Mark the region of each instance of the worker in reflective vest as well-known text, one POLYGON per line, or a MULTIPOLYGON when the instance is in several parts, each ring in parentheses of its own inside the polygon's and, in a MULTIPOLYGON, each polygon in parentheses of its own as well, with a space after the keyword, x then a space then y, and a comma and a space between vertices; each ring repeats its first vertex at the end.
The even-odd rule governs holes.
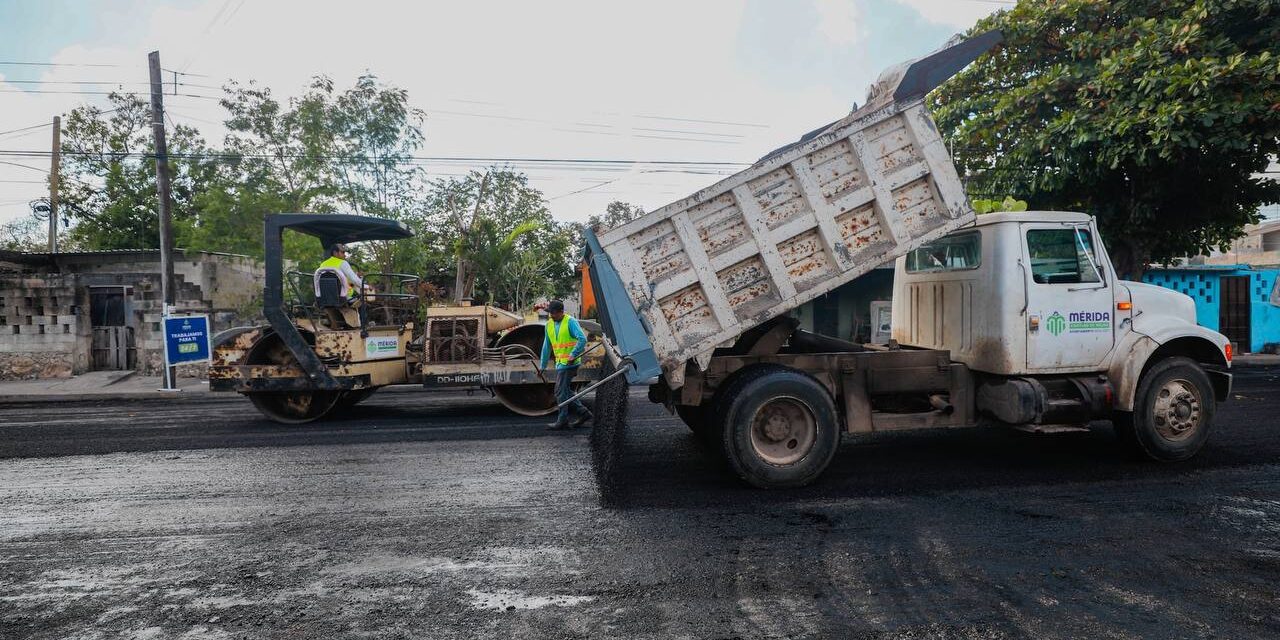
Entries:
POLYGON ((348 286, 348 290, 344 294, 349 301, 354 299, 363 284, 362 278, 356 273, 347 260, 348 251, 346 245, 339 243, 329 246, 328 257, 320 263, 319 269, 331 269, 341 273, 348 286))
MULTIPOLYGON (((587 338, 578 321, 565 313, 563 301, 553 299, 546 308, 549 314, 541 356, 541 368, 546 370, 550 360, 554 359, 556 370, 555 396, 558 403, 563 403, 573 395, 572 381, 581 363, 581 356, 587 346, 587 338)), ((561 430, 582 426, 592 418, 592 414, 579 399, 560 407, 555 422, 547 426, 548 430, 561 430)))
POLYGON ((345 244, 335 243, 328 247, 328 257, 320 263, 316 273, 317 282, 316 287, 317 297, 319 293, 319 272, 323 270, 332 270, 340 273, 348 288, 343 294, 348 304, 357 309, 362 337, 367 335, 367 307, 360 302, 360 293, 363 289, 363 279, 356 273, 347 260, 348 250, 345 244))

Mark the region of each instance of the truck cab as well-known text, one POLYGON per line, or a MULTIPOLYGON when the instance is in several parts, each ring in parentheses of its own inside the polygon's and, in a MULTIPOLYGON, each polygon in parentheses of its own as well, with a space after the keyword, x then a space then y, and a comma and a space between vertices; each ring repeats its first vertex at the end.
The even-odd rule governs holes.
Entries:
MULTIPOLYGON (((923 245, 896 260, 891 337, 903 347, 945 350, 975 373, 978 412, 1014 424, 1040 424, 1110 416, 1123 428, 1137 412, 1157 429, 1172 424, 1183 428, 1166 430, 1176 437, 1204 420, 1214 400, 1225 400, 1230 388, 1231 345, 1225 336, 1196 324, 1193 301, 1183 294, 1150 285, 1118 279, 1102 243, 1094 217, 1082 213, 1040 211, 981 215, 974 225, 923 245), (1152 371, 1163 362, 1182 373, 1150 389, 1152 371)), ((1184 457, 1195 451, 1185 446, 1162 457, 1184 457)))

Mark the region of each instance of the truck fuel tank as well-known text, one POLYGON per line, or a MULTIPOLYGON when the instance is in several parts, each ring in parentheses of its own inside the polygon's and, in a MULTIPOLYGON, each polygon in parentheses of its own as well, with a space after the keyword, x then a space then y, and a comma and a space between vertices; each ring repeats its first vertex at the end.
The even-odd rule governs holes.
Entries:
POLYGON ((978 384, 976 402, 977 410, 1004 423, 1015 425, 1034 424, 1080 424, 1111 416, 1115 389, 1105 375, 1081 376, 1040 378, 1030 377, 989 377, 978 384))

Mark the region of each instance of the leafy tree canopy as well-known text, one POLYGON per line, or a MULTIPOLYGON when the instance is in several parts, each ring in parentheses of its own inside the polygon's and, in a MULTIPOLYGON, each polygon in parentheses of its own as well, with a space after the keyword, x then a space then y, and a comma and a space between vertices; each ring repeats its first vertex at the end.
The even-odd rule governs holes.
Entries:
POLYGON ((576 226, 554 221, 542 193, 529 185, 527 176, 503 167, 495 167, 485 171, 471 171, 466 176, 436 181, 427 196, 422 218, 416 227, 425 241, 452 248, 454 281, 449 283, 455 299, 469 297, 485 300, 502 300, 519 308, 538 296, 567 292, 572 287, 576 258, 574 254, 576 226))
MULTIPOLYGON (((111 110, 88 106, 75 109, 65 117, 63 136, 63 180, 60 198, 63 210, 74 222, 66 240, 68 248, 99 249, 131 249, 157 247, 159 243, 154 151, 150 107, 139 98, 112 93, 109 97, 111 110)), ((209 148, 194 128, 180 125, 171 128, 168 138, 174 223, 179 228, 194 216, 195 202, 212 183, 218 169, 214 162, 205 158, 209 148)))
POLYGON ((971 203, 976 213, 981 214, 997 212, 1022 212, 1028 210, 1028 203, 1023 200, 1019 200, 1015 199, 1010 196, 1006 196, 1002 199, 994 199, 972 198, 971 203))
POLYGON ((590 216, 588 220, 588 226, 596 230, 597 235, 644 215, 646 211, 640 206, 616 200, 608 204, 604 213, 590 216))
POLYGON ((1080 210, 1098 216, 1118 270, 1135 277, 1144 265, 1223 246, 1239 235, 1242 226, 1257 220, 1258 205, 1280 201, 1280 185, 1255 178, 1277 151, 1280 134, 1280 6, 1273 0, 1029 0, 979 21, 970 33, 1002 29, 1005 42, 942 86, 930 98, 935 117, 974 193, 1026 198, 1032 208, 1080 210))

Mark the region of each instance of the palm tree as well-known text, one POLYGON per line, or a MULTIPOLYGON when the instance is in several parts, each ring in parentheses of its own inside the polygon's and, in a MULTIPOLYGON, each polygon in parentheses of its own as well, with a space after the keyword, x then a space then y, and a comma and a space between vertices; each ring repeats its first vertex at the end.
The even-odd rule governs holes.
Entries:
POLYGON ((460 239, 456 248, 460 256, 466 254, 466 261, 473 268, 478 280, 485 285, 486 303, 492 304, 501 283, 502 275, 508 265, 514 261, 517 251, 517 243, 521 237, 536 232, 542 228, 540 223, 531 221, 522 223, 503 236, 492 220, 482 219, 475 224, 474 231, 470 238, 460 239))

